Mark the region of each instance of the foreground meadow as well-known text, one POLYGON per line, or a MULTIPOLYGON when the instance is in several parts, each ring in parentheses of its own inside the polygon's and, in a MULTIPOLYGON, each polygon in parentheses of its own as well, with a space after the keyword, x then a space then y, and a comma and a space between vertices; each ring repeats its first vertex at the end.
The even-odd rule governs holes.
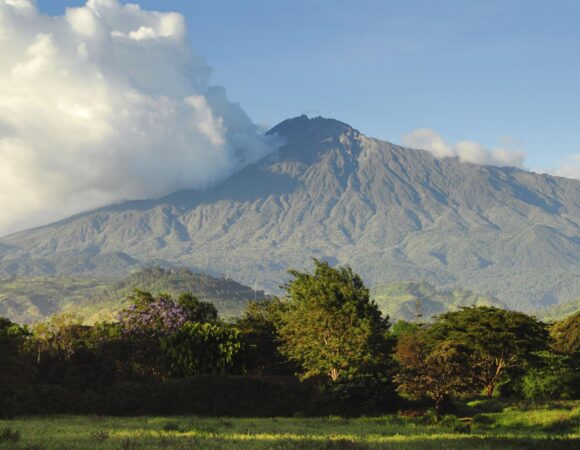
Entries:
POLYGON ((0 421, 0 448, 38 450, 61 449, 297 449, 405 449, 410 450, 449 449, 540 449, 544 450, 580 448, 580 407, 578 403, 569 402, 543 406, 539 408, 525 408, 505 407, 502 412, 476 414, 470 427, 453 416, 443 418, 438 424, 432 424, 425 418, 411 418, 395 415, 370 418, 347 418, 337 417, 315 418, 221 418, 181 417, 146 417, 124 418, 89 416, 22 417, 17 419, 0 421))

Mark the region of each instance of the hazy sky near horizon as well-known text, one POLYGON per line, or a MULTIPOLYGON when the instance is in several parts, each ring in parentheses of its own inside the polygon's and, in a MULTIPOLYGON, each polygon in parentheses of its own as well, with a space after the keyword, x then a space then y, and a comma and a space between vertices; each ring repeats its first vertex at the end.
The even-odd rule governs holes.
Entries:
MULTIPOLYGON (((488 149, 499 147, 526 152, 525 167, 535 170, 555 170, 562 165, 580 174, 580 130, 580 4, 575 0, 408 0, 404 1, 374 0, 214 0, 210 1, 143 0, 135 2, 145 9, 179 12, 185 16, 192 48, 214 69, 212 81, 226 87, 230 99, 238 101, 255 122, 270 126, 286 118, 304 113, 336 118, 352 125, 366 134, 402 144, 403 137, 417 129, 431 129, 451 147, 460 141, 473 141, 488 149)), ((79 0, 38 0, 39 7, 49 14, 62 14, 65 7, 85 4, 79 0)))
POLYGON ((330 116, 348 123, 366 135, 474 163, 517 167, 580 179, 580 0, 271 0, 144 0, 131 3, 118 0, 0 0, 0 235, 58 220, 73 214, 127 199, 157 198, 180 189, 203 189, 229 176, 232 172, 276 149, 279 143, 263 134, 266 128, 299 114, 330 116))

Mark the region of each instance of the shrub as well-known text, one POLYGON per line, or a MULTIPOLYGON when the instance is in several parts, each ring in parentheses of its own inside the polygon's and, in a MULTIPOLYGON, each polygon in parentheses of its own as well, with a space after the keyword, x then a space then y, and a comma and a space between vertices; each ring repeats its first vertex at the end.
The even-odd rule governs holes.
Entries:
POLYGON ((16 442, 20 441, 21 437, 21 435, 19 431, 14 431, 10 428, 2 428, 4 429, 0 429, 0 443, 7 442, 16 442))
POLYGON ((537 362, 534 367, 529 370, 522 379, 521 384, 521 390, 524 397, 531 400, 541 400, 556 399, 564 397, 573 397, 577 395, 575 386, 578 381, 578 377, 574 372, 570 366, 569 357, 545 351, 536 353, 537 362))
POLYGON ((487 415, 483 414, 478 414, 474 416, 472 420, 472 424, 475 426, 487 426, 491 425, 495 422, 493 418, 487 415))
POLYGON ((180 428, 178 423, 174 422, 166 422, 163 426, 163 431, 168 432, 176 432, 180 431, 180 428))
POLYGON ((399 400, 392 383, 388 380, 377 376, 369 375, 362 375, 351 379, 344 379, 333 382, 328 382, 322 386, 320 393, 320 398, 315 407, 317 414, 337 414, 349 416, 354 416, 365 414, 381 413, 395 410, 399 403, 399 400))
POLYGON ((468 433, 471 431, 471 427, 469 421, 460 419, 454 415, 445 415, 439 422, 439 426, 450 429, 455 432, 468 433))
POLYGON ((299 411, 309 414, 319 395, 314 385, 301 383, 293 377, 205 376, 151 383, 117 383, 100 391, 84 392, 67 389, 57 385, 24 385, 19 387, 15 399, 15 415, 75 414, 111 415, 118 416, 145 415, 189 415, 212 416, 235 416, 239 417, 256 416, 266 417, 277 416, 290 416, 299 411))
POLYGON ((100 431, 93 432, 91 435, 91 440, 98 444, 100 444, 104 442, 109 439, 109 435, 107 431, 103 430, 98 430, 100 431))

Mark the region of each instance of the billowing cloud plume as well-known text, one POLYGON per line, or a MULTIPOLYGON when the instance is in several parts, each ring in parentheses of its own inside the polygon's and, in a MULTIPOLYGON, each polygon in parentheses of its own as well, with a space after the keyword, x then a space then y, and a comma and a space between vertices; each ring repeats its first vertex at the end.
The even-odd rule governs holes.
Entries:
POLYGON ((513 146, 515 140, 507 138, 502 139, 506 146, 489 149, 476 142, 470 141, 460 141, 455 144, 450 145, 437 133, 430 129, 417 129, 403 136, 403 144, 408 147, 425 150, 431 152, 436 158, 457 158, 461 161, 478 164, 497 166, 523 167, 525 158, 525 152, 508 148, 507 145, 513 146))
POLYGON ((41 14, 32 0, 0 0, 0 235, 16 229, 39 224, 94 207, 127 198, 151 198, 185 188, 201 188, 226 176, 238 168, 268 153, 273 146, 238 105, 228 100, 224 89, 210 84, 210 68, 193 53, 187 41, 184 18, 180 14, 146 11, 135 5, 124 5, 115 0, 88 0, 85 6, 67 9, 65 16, 51 17, 41 14))

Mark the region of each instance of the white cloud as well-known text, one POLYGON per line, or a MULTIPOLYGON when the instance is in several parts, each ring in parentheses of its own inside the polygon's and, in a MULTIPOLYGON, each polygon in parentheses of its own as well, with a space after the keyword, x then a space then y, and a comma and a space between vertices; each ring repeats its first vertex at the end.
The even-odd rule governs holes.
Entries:
POLYGON ((513 147, 514 143, 520 142, 508 137, 503 137, 502 140, 505 146, 489 149, 478 143, 473 141, 460 141, 454 144, 449 144, 437 133, 433 130, 429 129, 417 129, 403 136, 403 144, 408 147, 425 150, 431 152, 435 157, 440 158, 455 157, 464 162, 502 167, 504 166, 523 167, 526 155, 525 152, 518 149, 508 148, 507 146, 513 147))
POLYGON ((554 175, 563 177, 576 179, 580 180, 580 154, 576 154, 569 157, 565 158, 559 166, 546 172, 554 175))
POLYGON ((146 11, 135 5, 124 5, 115 0, 89 0, 84 7, 67 9, 65 16, 55 18, 40 14, 32 0, 0 0, 0 234, 57 219, 70 214, 126 198, 151 198, 185 188, 200 188, 227 176, 235 170, 269 152, 272 146, 239 105, 229 101, 223 88, 210 85, 210 69, 203 60, 193 53, 186 40, 185 22, 180 14, 146 11))

